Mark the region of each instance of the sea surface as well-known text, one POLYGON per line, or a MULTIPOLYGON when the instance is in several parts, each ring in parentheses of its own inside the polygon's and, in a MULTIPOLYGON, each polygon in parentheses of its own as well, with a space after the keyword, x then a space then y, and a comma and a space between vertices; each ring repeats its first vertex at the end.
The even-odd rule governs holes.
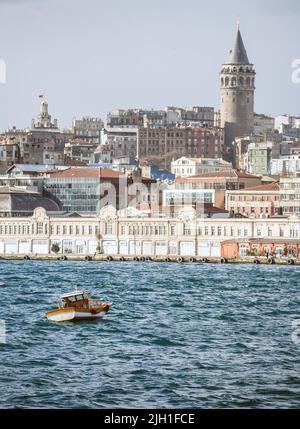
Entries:
POLYGON ((0 318, 6 327, 6 344, 0 344, 0 408, 232 408, 300 408, 300 334, 298 343, 297 331, 293 332, 292 323, 300 319, 300 268, 275 266, 167 264, 144 263, 0 261, 0 318), (60 294, 74 290, 75 286, 92 292, 95 297, 114 302, 110 312, 103 321, 59 324, 48 322, 44 317, 44 312, 55 307, 60 294))

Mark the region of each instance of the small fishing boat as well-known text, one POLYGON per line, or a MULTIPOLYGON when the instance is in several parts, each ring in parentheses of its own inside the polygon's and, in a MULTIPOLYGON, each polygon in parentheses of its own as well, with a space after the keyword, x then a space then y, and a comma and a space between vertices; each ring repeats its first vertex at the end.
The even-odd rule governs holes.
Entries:
POLYGON ((66 294, 60 297, 58 309, 53 310, 45 313, 45 317, 49 320, 54 322, 58 322, 73 321, 71 322, 86 320, 98 320, 103 318, 107 313, 112 305, 112 302, 104 303, 99 300, 91 299, 91 295, 92 294, 80 291, 76 291, 71 293, 66 294))

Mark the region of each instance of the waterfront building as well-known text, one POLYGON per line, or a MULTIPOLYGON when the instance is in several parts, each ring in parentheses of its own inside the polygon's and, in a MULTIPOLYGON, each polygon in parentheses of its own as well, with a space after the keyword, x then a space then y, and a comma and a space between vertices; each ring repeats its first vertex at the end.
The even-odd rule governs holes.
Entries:
POLYGON ((114 256, 124 256, 187 257, 222 257, 222 243, 229 240, 242 240, 248 247, 250 239, 261 240, 268 239, 275 243, 279 240, 292 241, 299 246, 300 219, 296 216, 289 218, 253 219, 211 218, 197 218, 192 214, 188 215, 184 212, 176 218, 152 218, 137 216, 132 217, 131 210, 127 209, 117 212, 109 207, 102 209, 98 217, 64 216, 49 216, 44 209, 39 208, 35 210, 32 217, 16 218, 0 218, 0 255, 56 255, 53 249, 60 255, 93 255, 98 254, 114 256))
POLYGON ((269 238, 254 238, 256 239, 242 240, 244 239, 224 241, 221 245, 221 251, 222 257, 229 259, 234 259, 245 258, 250 256, 261 257, 275 257, 279 259, 283 257, 292 258, 300 258, 300 243, 299 239, 269 238))
POLYGON ((232 164, 221 159, 191 158, 183 157, 176 160, 171 163, 171 171, 177 178, 181 178, 192 177, 204 173, 209 173, 227 171, 232 171, 232 164))
POLYGON ((225 146, 226 150, 225 155, 227 160, 232 161, 233 157, 232 148, 232 144, 237 137, 241 137, 251 135, 254 130, 254 107, 255 77, 256 73, 253 64, 250 63, 248 57, 241 35, 240 28, 238 27, 233 45, 226 63, 223 64, 220 75, 221 93, 221 127, 225 127, 225 146))
POLYGON ((280 189, 279 184, 275 182, 270 184, 253 187, 250 188, 232 191, 226 191, 226 209, 232 214, 240 214, 246 217, 251 217, 262 218, 275 216, 281 214, 280 205, 280 189))

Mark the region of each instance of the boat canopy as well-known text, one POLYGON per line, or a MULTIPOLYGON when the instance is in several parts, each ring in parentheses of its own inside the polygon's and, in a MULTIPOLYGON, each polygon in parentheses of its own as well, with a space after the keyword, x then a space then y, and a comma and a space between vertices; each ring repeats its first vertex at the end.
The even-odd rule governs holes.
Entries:
POLYGON ((74 297, 79 296, 83 296, 84 294, 84 292, 82 291, 76 291, 74 292, 62 295, 61 298, 61 299, 65 299, 74 297))

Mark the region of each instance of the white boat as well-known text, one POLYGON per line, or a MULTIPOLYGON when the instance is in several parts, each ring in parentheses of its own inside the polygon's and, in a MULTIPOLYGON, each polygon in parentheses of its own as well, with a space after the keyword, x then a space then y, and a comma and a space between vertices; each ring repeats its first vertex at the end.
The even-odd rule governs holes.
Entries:
POLYGON ((55 322, 75 321, 92 320, 98 320, 103 318, 107 313, 112 305, 112 302, 104 303, 99 300, 90 299, 92 294, 80 291, 75 291, 61 296, 57 309, 50 311, 45 313, 45 317, 49 320, 55 322))

